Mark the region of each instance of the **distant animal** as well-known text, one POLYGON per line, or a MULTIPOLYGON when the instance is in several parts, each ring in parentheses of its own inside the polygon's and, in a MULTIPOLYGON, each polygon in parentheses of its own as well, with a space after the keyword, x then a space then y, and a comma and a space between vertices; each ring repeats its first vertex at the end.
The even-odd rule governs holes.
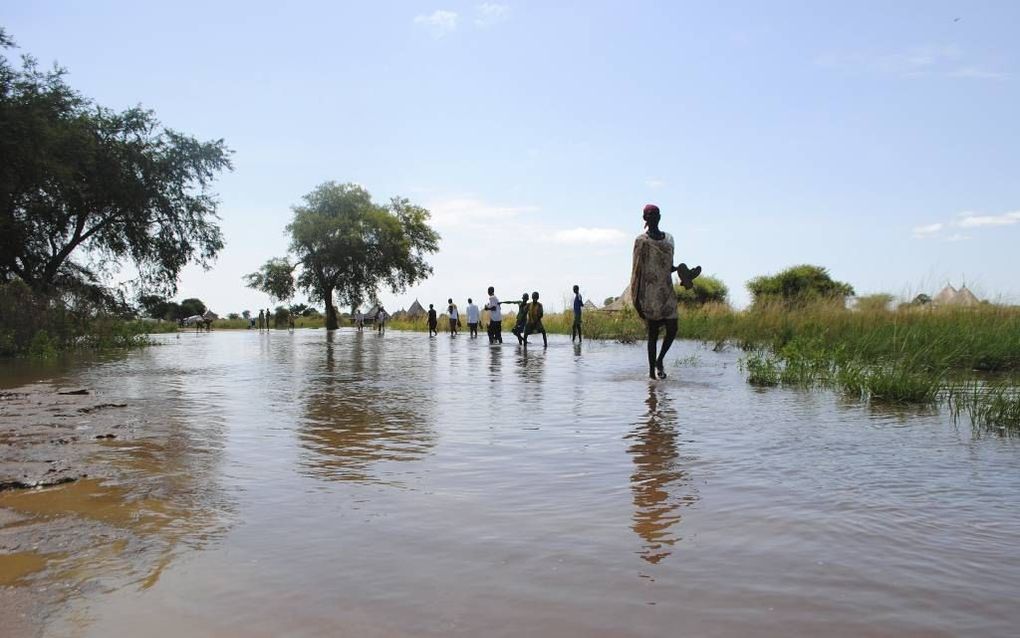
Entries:
POLYGON ((203 330, 210 331, 212 323, 219 318, 217 314, 211 311, 207 311, 204 315, 192 315, 181 320, 181 325, 185 327, 189 327, 193 325, 196 327, 196 332, 203 330))

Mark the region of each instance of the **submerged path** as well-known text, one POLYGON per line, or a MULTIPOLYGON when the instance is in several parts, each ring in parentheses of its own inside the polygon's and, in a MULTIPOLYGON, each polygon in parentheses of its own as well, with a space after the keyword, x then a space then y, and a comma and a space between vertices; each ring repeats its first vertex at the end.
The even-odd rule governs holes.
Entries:
POLYGON ((743 381, 735 355, 681 342, 670 352, 667 382, 646 381, 643 346, 586 342, 581 349, 554 335, 547 350, 414 333, 301 330, 169 335, 163 345, 102 361, 31 372, 6 361, 0 368, 0 470, 37 481, 53 466, 72 482, 50 488, 0 490, 0 614, 10 635, 423 636, 655 636, 659 635, 774 636, 1013 635, 1020 618, 1020 473, 1015 472, 1020 440, 976 435, 939 412, 878 410, 822 391, 756 390, 743 381))

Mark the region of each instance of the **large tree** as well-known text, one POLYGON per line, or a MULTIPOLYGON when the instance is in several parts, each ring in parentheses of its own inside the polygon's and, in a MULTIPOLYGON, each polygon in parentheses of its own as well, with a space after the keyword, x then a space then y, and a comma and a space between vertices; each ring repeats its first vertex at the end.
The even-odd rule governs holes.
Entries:
MULTIPOLYGON (((137 270, 142 288, 165 294, 174 293, 179 272, 190 261, 207 267, 224 245, 216 213, 217 201, 209 186, 218 173, 232 167, 224 140, 202 141, 161 126, 151 111, 137 107, 118 112, 99 106, 70 87, 61 68, 44 71, 27 55, 18 69, 0 56, 0 221, 0 280, 21 279, 38 292, 60 292, 80 285, 98 287, 104 277, 130 262, 137 270)), ((8 37, 0 31, 0 50, 14 46, 8 37)))
POLYGON ((382 287, 397 293, 432 274, 432 269, 425 258, 438 250, 439 235, 428 224, 430 214, 425 208, 411 204, 406 198, 392 198, 388 205, 374 204, 367 190, 358 185, 326 182, 304 197, 304 203, 293 208, 294 218, 286 228, 291 236, 290 249, 300 267, 297 283, 314 302, 324 302, 327 329, 337 329, 336 305, 356 305, 375 296, 382 287))

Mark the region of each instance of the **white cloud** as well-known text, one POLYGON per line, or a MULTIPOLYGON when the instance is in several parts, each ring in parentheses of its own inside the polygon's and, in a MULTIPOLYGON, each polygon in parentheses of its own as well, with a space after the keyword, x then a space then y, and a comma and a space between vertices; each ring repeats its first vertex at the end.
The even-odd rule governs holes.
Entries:
POLYGON ((666 184, 663 180, 656 178, 649 178, 645 180, 646 186, 650 188, 655 189, 660 188, 666 184))
POLYGON ((508 5, 486 2, 475 7, 477 15, 474 21, 475 25, 479 27, 488 27, 503 21, 508 17, 510 9, 508 5))
POLYGON ((956 233, 944 239, 944 241, 949 242, 956 242, 965 241, 971 239, 971 236, 958 233, 956 233))
POLYGON ((1008 73, 993 71, 977 66, 966 66, 951 71, 946 74, 949 77, 958 78, 981 79, 1003 79, 1009 76, 1008 73))
POLYGON ((429 15, 419 15, 414 18, 414 23, 423 27, 430 31, 434 37, 440 38, 456 30, 458 23, 458 15, 456 12, 444 10, 437 10, 429 15))
POLYGON ((1015 211, 1006 213, 999 215, 980 215, 970 212, 962 213, 956 225, 963 228, 971 228, 985 226, 997 226, 1012 225, 1020 222, 1020 211, 1015 211))
POLYGON ((592 228, 578 227, 571 229, 566 229, 553 232, 543 238, 548 242, 573 245, 612 244, 619 243, 627 239, 628 235, 618 229, 608 228, 592 228))
POLYGON ((934 223, 932 224, 918 226, 913 229, 913 234, 915 238, 921 238, 930 236, 936 234, 943 229, 944 225, 943 223, 934 223))
POLYGON ((494 204, 472 197, 460 197, 429 202, 426 206, 432 214, 432 221, 438 228, 449 228, 466 225, 474 225, 503 220, 518 216, 523 213, 535 212, 539 210, 538 206, 524 205, 511 206, 494 204))
POLYGON ((908 78, 931 77, 941 77, 965 79, 1004 79, 1008 74, 986 68, 969 60, 962 49, 956 45, 916 47, 894 51, 874 52, 858 52, 839 54, 826 54, 816 58, 815 63, 819 66, 854 72, 864 72, 908 78))

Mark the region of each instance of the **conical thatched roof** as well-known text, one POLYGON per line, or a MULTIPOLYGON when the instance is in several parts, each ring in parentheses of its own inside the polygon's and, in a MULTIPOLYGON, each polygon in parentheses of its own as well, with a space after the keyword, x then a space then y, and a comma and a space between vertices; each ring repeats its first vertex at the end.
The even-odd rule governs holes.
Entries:
POLYGON ((934 297, 933 302, 938 305, 944 305, 968 307, 979 305, 981 302, 964 284, 958 291, 950 285, 948 285, 934 297))
POLYGON ((950 305, 954 304, 958 291, 951 285, 947 284, 933 299, 934 304, 945 304, 950 305))
POLYGON ((633 300, 629 285, 628 286, 619 297, 618 297, 611 303, 605 306, 602 310, 613 311, 621 311, 628 308, 633 307, 633 300))
POLYGON ((964 285, 957 293, 954 303, 961 306, 973 306, 978 305, 981 303, 976 296, 964 285))
POLYGON ((586 311, 596 311, 600 309, 589 299, 584 302, 583 309, 586 311))
POLYGON ((415 318, 428 314, 416 298, 414 302, 407 310, 406 313, 408 317, 415 318))

